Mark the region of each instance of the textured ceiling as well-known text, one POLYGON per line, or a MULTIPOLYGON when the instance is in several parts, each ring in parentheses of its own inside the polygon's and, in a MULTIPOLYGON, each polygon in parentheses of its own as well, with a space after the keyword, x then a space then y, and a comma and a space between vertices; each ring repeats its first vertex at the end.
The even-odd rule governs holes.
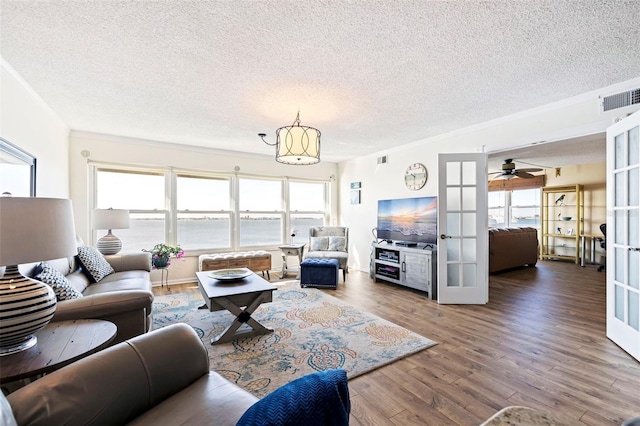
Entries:
POLYGON ((72 129, 271 155, 274 149, 264 145, 256 135, 264 131, 273 142, 276 128, 292 123, 299 109, 302 123, 322 130, 322 159, 336 161, 405 144, 629 80, 640 76, 640 2, 636 1, 400 1, 132 1, 58 1, 0 0, 0 54, 72 129))

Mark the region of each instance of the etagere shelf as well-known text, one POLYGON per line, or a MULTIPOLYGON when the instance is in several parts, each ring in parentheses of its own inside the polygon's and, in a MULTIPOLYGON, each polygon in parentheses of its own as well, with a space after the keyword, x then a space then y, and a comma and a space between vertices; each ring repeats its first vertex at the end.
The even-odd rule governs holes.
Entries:
POLYGON ((541 213, 541 230, 540 259, 570 260, 579 265, 581 253, 581 236, 584 224, 584 195, 582 185, 570 185, 566 186, 546 187, 542 188, 541 213))

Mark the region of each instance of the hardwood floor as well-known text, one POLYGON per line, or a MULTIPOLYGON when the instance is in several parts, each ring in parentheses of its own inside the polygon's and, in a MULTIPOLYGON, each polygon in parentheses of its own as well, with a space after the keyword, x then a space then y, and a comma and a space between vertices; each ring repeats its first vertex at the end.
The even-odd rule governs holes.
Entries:
MULTIPOLYGON (((336 291, 327 291, 332 295, 438 342, 436 346, 351 380, 349 384, 352 405, 351 425, 477 425, 508 405, 522 405, 542 410, 568 425, 620 425, 623 420, 640 415, 640 364, 605 337, 605 275, 596 271, 597 266, 580 267, 571 263, 542 261, 534 268, 526 268, 490 276, 490 302, 484 306, 439 305, 422 293, 388 283, 374 283, 365 272, 351 271, 345 285, 341 281, 336 291)), ((189 285, 171 286, 171 293, 186 291, 189 285)))

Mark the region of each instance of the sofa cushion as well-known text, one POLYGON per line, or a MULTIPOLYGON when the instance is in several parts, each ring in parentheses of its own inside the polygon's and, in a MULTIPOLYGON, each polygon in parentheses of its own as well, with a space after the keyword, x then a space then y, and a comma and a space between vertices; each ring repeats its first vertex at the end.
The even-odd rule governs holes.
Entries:
POLYGON ((98 282, 108 275, 114 272, 114 270, 101 253, 94 247, 83 246, 78 248, 78 258, 84 271, 92 282, 98 282))
POLYGON ((346 239, 345 237, 337 236, 329 236, 328 246, 328 250, 331 251, 341 251, 346 252, 346 239))
POLYGON ((82 297, 82 294, 72 286, 64 275, 54 267, 48 263, 44 262, 40 262, 36 267, 34 271, 34 279, 38 280, 49 285, 53 290, 56 297, 57 301, 76 299, 82 297))
POLYGON ((328 250, 329 246, 329 237, 324 236, 326 237, 310 237, 310 250, 313 251, 319 251, 328 250))
POLYGON ((152 290, 152 284, 149 278, 149 273, 145 271, 135 270, 131 271, 116 272, 108 275, 98 283, 90 284, 83 293, 85 296, 116 291, 126 291, 143 290, 151 292, 152 290))
POLYGON ((349 425, 350 403, 346 372, 342 370, 327 370, 327 371, 310 374, 299 378, 279 388, 250 407, 239 420, 236 426, 275 425, 349 425))

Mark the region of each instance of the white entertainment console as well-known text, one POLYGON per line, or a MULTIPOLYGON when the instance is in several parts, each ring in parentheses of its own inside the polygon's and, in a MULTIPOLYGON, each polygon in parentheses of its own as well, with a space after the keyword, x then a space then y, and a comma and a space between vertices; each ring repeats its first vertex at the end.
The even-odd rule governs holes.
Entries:
POLYGON ((402 246, 389 243, 372 243, 373 257, 373 270, 375 281, 381 280, 394 283, 427 292, 432 300, 437 298, 437 276, 435 263, 437 255, 437 249, 425 244, 419 244, 413 247, 402 246))

